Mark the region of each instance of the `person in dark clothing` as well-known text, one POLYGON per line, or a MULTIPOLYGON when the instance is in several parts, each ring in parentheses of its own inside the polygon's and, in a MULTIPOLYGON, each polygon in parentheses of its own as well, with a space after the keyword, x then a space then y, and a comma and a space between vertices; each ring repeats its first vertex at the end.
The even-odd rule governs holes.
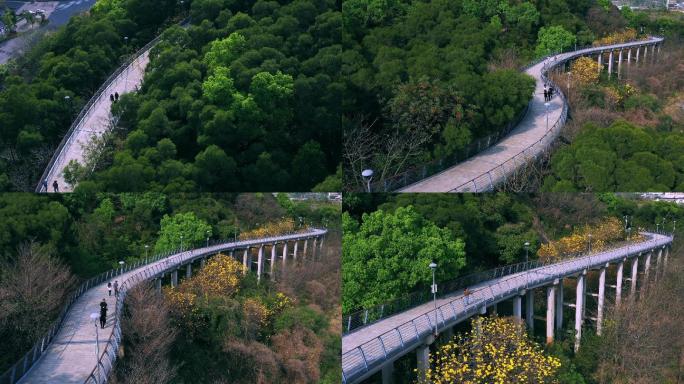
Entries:
POLYGON ((46 192, 48 192, 48 181, 49 180, 45 179, 42 181, 42 185, 46 192))
POLYGON ((59 192, 58 180, 54 180, 53 184, 51 185, 53 185, 53 189, 55 193, 59 192))
POLYGON ((114 97, 115 97, 115 101, 118 101, 119 100, 119 96, 118 92, 115 92, 114 97))
POLYGON ((112 290, 112 284, 111 282, 107 282, 109 283, 107 284, 109 296, 111 296, 112 290))
POLYGON ((113 102, 114 102, 115 98, 114 100, 114 95, 112 94, 110 94, 110 101, 113 102))
POLYGON ((544 93, 544 97, 545 101, 548 101, 548 92, 545 88, 544 93))
POLYGON ((107 304, 104 298, 103 298, 101 303, 100 304, 100 324, 102 329, 104 329, 106 324, 107 312, 107 304))
POLYGON ((549 102, 552 99, 554 91, 554 87, 552 86, 550 86, 549 91, 549 102))
POLYGON ((119 295, 119 287, 118 280, 115 280, 114 285, 115 296, 118 297, 119 295))

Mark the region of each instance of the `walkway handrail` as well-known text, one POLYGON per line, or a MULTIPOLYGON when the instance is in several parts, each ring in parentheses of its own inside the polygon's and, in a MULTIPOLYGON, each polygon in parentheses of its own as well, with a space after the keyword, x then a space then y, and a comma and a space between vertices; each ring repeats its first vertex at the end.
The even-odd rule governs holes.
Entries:
MULTIPOLYGON (((462 318, 467 318, 480 311, 489 305, 522 290, 520 286, 511 285, 511 281, 522 278, 521 275, 512 275, 504 279, 498 280, 494 284, 475 289, 468 295, 468 299, 462 297, 455 297, 447 303, 425 312, 342 354, 342 367, 343 383, 353 382, 380 365, 385 361, 392 358, 420 342, 426 336, 432 333, 434 327, 443 328, 457 319, 460 312, 462 318), (447 318, 445 312, 451 312, 447 318), (405 333, 411 337, 406 338, 405 333)), ((611 260, 604 260, 615 250, 609 250, 583 256, 579 258, 563 260, 557 263, 549 264, 536 269, 527 271, 524 276, 524 289, 532 288, 540 284, 602 264, 611 260), (561 267, 572 263, 579 263, 568 270, 561 267), (535 278, 530 279, 531 274, 535 274, 535 278)), ((627 253, 615 255, 614 259, 626 257, 672 243, 672 235, 665 235, 665 239, 654 236, 650 240, 625 247, 627 253)))
MULTIPOLYGON (((43 183, 53 171, 54 167, 64 155, 64 148, 72 141, 74 134, 81 126, 85 120, 90 114, 94 105, 113 83, 119 75, 129 68, 133 62, 140 58, 145 52, 149 50, 159 42, 164 34, 161 33, 130 56, 106 79, 83 107, 60 142, 52 157, 41 176, 35 189, 35 193, 48 192, 43 183)), ((180 26, 189 22, 189 17, 180 22, 180 26)))
MULTIPOLYGON (((79 285, 77 289, 70 294, 62 310, 43 337, 37 340, 29 351, 18 361, 4 372, 0 377, 0 384, 14 384, 28 371, 41 356, 53 340, 58 331, 61 327, 66 314, 69 310, 74 302, 83 294, 91 288, 137 268, 156 262, 161 259, 180 252, 176 249, 160 253, 154 256, 139 260, 132 264, 127 266, 109 270, 87 280, 79 285)), ((233 240, 213 240, 209 242, 211 246, 219 244, 243 244, 263 238, 253 237, 237 241, 233 240)), ((280 236, 305 235, 321 229, 307 228, 307 232, 288 232, 280 236)))
MULTIPOLYGON (((557 92, 563 102, 563 106, 560 118, 553 125, 541 138, 503 163, 493 167, 487 172, 472 179, 452 189, 448 192, 481 192, 494 190, 495 186, 501 181, 497 176, 495 171, 499 171, 504 183, 507 181, 507 174, 512 169, 514 171, 539 155, 533 150, 540 146, 544 149, 553 142, 567 121, 569 105, 566 97, 563 93, 560 87, 547 76, 548 70, 566 61, 585 54, 603 50, 636 45, 638 46, 656 44, 663 41, 665 37, 657 36, 652 36, 647 40, 637 40, 629 42, 596 46, 590 46, 569 52, 575 53, 559 61, 554 60, 548 66, 545 64, 541 73, 543 81, 552 85, 557 92), (655 39, 658 41, 651 41, 655 39)), ((527 69, 542 62, 565 52, 560 51, 537 60, 528 66, 527 69)))
MULTIPOLYGON (((428 290, 423 289, 387 301, 368 308, 361 309, 343 316, 343 334, 347 334, 391 316, 423 304, 433 299, 432 295, 428 290)), ((482 282, 541 267, 558 262, 553 260, 542 261, 537 259, 526 262, 514 263, 482 271, 475 272, 450 280, 440 283, 439 298, 450 295, 460 289, 473 286, 482 282)), ((569 254, 564 254, 560 260, 568 260, 587 256, 584 252, 569 254)), ((601 251, 606 251, 623 247, 625 243, 615 243, 601 251)))
POLYGON ((106 382, 115 362, 122 337, 121 325, 120 321, 124 302, 128 290, 134 287, 139 283, 159 276, 170 270, 199 258, 232 248, 236 248, 286 240, 308 238, 312 235, 317 236, 325 235, 328 229, 311 227, 305 232, 293 232, 273 237, 242 240, 235 242, 220 242, 208 248, 206 247, 181 252, 164 261, 162 265, 158 264, 149 269, 145 269, 129 277, 121 284, 116 302, 114 321, 113 325, 114 331, 108 340, 104 350, 97 363, 84 383, 102 384, 106 382))

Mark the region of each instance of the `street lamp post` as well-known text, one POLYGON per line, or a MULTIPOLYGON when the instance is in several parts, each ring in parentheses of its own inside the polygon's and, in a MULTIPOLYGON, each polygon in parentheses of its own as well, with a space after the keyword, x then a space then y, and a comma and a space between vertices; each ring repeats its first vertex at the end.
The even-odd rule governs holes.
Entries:
POLYGON ((627 228, 627 240, 629 241, 631 237, 631 227, 627 228))
POLYGON ((437 265, 433 260, 429 265, 430 268, 432 272, 432 284, 431 289, 433 296, 434 307, 435 313, 435 317, 434 334, 436 337, 438 333, 437 330, 437 307, 436 298, 437 288, 435 280, 435 273, 437 266, 437 265))
POLYGON ((148 253, 149 245, 146 244, 145 247, 145 254, 147 260, 148 257, 148 253))
POLYGON ((367 192, 371 194, 371 182, 373 178, 374 173, 372 169, 366 169, 362 171, 362 176, 363 180, 366 182, 367 188, 367 192))
POLYGON ((207 237, 206 238, 206 247, 209 247, 209 242, 210 232, 208 229, 206 232, 207 237))
POLYGON ((524 244, 525 250, 525 259, 526 265, 528 262, 528 253, 530 244, 529 242, 525 242, 524 244))
POLYGON ((590 254, 591 252, 591 246, 592 234, 588 234, 588 250, 590 254))
POLYGON ((118 262, 120 266, 120 272, 122 275, 123 271, 123 267, 125 263, 126 262, 122 260, 118 262))
POLYGON ((184 237, 182 233, 180 236, 180 252, 183 252, 183 237, 184 237))
POLYGON ((660 224, 656 222, 656 233, 660 233, 659 230, 660 224))
POLYGON ((99 351, 99 336, 98 323, 99 314, 94 312, 90 314, 90 318, 92 321, 95 327, 96 333, 96 363, 97 373, 96 384, 99 380, 100 376, 100 371, 98 362, 100 354, 99 351))

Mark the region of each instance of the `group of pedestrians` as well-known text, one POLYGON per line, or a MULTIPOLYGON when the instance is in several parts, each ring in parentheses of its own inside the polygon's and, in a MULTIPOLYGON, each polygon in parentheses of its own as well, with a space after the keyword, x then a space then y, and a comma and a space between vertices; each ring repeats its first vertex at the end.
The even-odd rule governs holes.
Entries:
MULTIPOLYGON (((108 306, 105 298, 103 298, 100 304, 100 325, 103 330, 106 324, 107 318, 107 310, 108 306)), ((114 283, 108 282, 107 287, 110 298, 112 294, 112 288, 114 289, 115 297, 119 297, 119 285, 117 279, 114 283)))
POLYGON ((544 87, 544 94, 545 102, 550 102, 553 97, 555 90, 553 86, 551 85, 547 87, 547 84, 545 84, 544 87))
MULTIPOLYGON (((58 193, 59 191, 59 185, 57 180, 54 180, 52 184, 54 193, 58 193)), ((48 181, 49 180, 45 179, 42 181, 42 185, 45 191, 48 192, 48 181)))
POLYGON ((115 94, 110 94, 110 101, 113 103, 118 101, 119 100, 119 96, 118 92, 113 93, 115 94))

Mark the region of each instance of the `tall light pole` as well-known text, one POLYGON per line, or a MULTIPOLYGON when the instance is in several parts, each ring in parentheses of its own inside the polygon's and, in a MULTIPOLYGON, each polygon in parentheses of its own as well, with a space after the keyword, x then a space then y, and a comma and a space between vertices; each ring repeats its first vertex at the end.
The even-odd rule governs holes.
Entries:
POLYGON ((529 242, 525 242, 524 244, 525 250, 525 262, 528 263, 528 255, 530 243, 529 242))
POLYGON ((96 382, 98 382, 100 377, 100 370, 98 362, 100 354, 99 351, 99 334, 98 323, 99 314, 97 313, 91 313, 90 315, 90 319, 91 319, 95 327, 96 333, 96 359, 97 377, 96 382))
POLYGON ((627 240, 629 241, 631 237, 631 227, 627 228, 627 240))
POLYGON ((208 229, 206 232, 207 237, 206 238, 206 247, 210 246, 209 245, 209 242, 210 232, 208 229))
POLYGON ((126 262, 122 260, 118 262, 120 266, 120 274, 124 273, 123 272, 123 267, 125 263, 126 262))
POLYGON ((435 313, 435 318, 434 335, 437 336, 437 305, 436 300, 437 286, 435 280, 435 273, 437 266, 437 265, 433 260, 429 265, 430 268, 432 272, 432 284, 431 289, 433 296, 434 307, 435 313))
POLYGON ((180 252, 183 252, 183 234, 181 234, 180 237, 180 252))
POLYGON ((588 234, 588 250, 590 254, 591 252, 591 246, 592 234, 590 234, 592 233, 588 234))
POLYGON ((656 233, 659 233, 659 227, 660 225, 657 221, 656 224, 656 228, 657 226, 656 231, 656 233))
POLYGON ((373 178, 374 173, 372 169, 366 169, 362 171, 362 177, 365 182, 366 182, 367 190, 368 193, 371 193, 371 182, 373 178))
POLYGON ((145 246, 145 250, 146 260, 148 257, 148 253, 149 245, 146 244, 145 246))

